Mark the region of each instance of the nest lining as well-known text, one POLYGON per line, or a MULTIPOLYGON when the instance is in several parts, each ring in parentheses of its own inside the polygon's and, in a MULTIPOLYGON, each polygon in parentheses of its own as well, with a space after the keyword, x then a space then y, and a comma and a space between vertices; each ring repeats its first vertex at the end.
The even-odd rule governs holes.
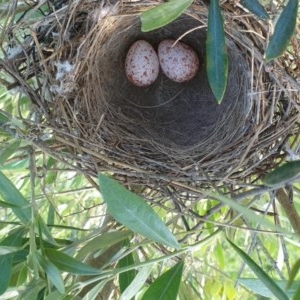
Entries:
POLYGON ((138 11, 144 8, 124 1, 118 16, 110 16, 100 19, 95 18, 96 11, 101 14, 103 7, 89 1, 82 1, 80 5, 76 3, 67 5, 60 13, 56 12, 47 24, 43 40, 35 40, 33 47, 45 50, 39 53, 41 66, 33 66, 31 57, 23 62, 37 74, 35 83, 39 86, 35 88, 24 77, 24 71, 14 70, 9 72, 22 74, 19 82, 30 96, 42 117, 40 137, 46 132, 43 128, 53 131, 56 142, 69 148, 69 154, 55 154, 65 160, 79 163, 80 169, 90 175, 95 175, 98 171, 108 170, 120 175, 127 175, 139 183, 148 183, 153 181, 201 183, 218 180, 231 183, 242 177, 246 178, 254 174, 258 175, 275 164, 274 159, 282 149, 286 137, 297 133, 298 109, 296 93, 288 93, 289 89, 295 89, 293 80, 283 83, 276 72, 277 67, 282 72, 280 61, 271 73, 266 72, 262 53, 266 43, 267 29, 264 24, 253 19, 246 21, 237 15, 233 7, 226 3, 225 12, 227 43, 230 65, 227 92, 222 104, 218 105, 212 95, 205 72, 205 48, 207 13, 205 6, 196 5, 182 17, 164 28, 148 33, 141 33, 138 11), (161 73, 155 83, 147 88, 134 87, 126 78, 124 70, 125 56, 131 44, 138 39, 146 39, 156 48, 159 42, 166 38, 176 39, 188 31, 199 26, 181 39, 197 51, 202 67, 196 78, 184 84, 173 83, 161 73), (250 25, 253 33, 241 34, 240 29, 246 30, 250 25), (59 39, 53 39, 50 29, 58 33, 59 39), (54 50, 50 55, 45 51, 46 47, 54 50), (64 69, 69 63, 69 68, 64 74, 64 69), (59 67, 63 74, 58 76, 59 67))

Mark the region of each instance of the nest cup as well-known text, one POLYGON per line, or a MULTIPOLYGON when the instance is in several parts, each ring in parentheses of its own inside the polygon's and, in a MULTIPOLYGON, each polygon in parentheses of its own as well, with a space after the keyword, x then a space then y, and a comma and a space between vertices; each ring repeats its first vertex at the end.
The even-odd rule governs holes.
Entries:
MULTIPOLYGON (((91 52, 87 62, 89 66, 88 76, 83 77, 82 83, 88 99, 88 111, 92 111, 95 125, 104 113, 103 122, 113 129, 115 142, 128 149, 128 144, 143 142, 143 147, 175 156, 187 152, 202 156, 213 151, 220 151, 247 129, 250 100, 248 94, 250 78, 247 65, 232 42, 228 39, 229 67, 228 87, 223 102, 219 105, 214 98, 207 79, 205 61, 206 28, 197 29, 200 22, 189 16, 181 17, 167 26, 149 33, 142 33, 139 18, 135 16, 127 16, 108 21, 114 23, 114 29, 105 42, 100 41, 101 47, 95 47, 94 43, 99 43, 99 38, 92 39, 91 48, 96 50, 91 52), (156 49, 161 41, 165 39, 177 39, 187 31, 194 28, 195 30, 179 39, 194 49, 197 53, 200 60, 200 70, 196 77, 186 83, 179 83, 169 80, 161 70, 155 83, 145 88, 134 86, 126 77, 124 67, 125 58, 129 48, 135 41, 143 39, 147 41, 156 49)), ((104 21, 102 31, 106 30, 104 21)), ((102 135, 100 127, 99 135, 102 135)))
MULTIPOLYGON (((298 134, 297 117, 299 111, 296 93, 288 92, 299 88, 280 60, 267 71, 269 67, 264 61, 263 52, 266 47, 267 25, 248 15, 237 18, 236 7, 228 4, 223 10, 229 66, 227 89, 222 103, 218 104, 213 95, 207 79, 206 64, 207 7, 203 4, 195 4, 179 18, 165 27, 146 33, 141 32, 140 12, 150 8, 141 1, 136 3, 121 1, 109 9, 115 13, 115 6, 119 10, 116 15, 109 14, 102 2, 82 1, 64 4, 36 25, 36 33, 29 52, 24 44, 25 58, 3 61, 3 67, 15 80, 12 86, 20 86, 28 94, 39 117, 39 127, 25 120, 35 136, 36 145, 62 161, 78 169, 86 175, 96 175, 103 170, 113 172, 120 180, 123 175, 131 182, 156 188, 171 183, 180 189, 198 185, 210 186, 214 181, 229 184, 246 181, 254 175, 258 177, 278 163, 277 157, 289 136, 298 134), (157 80, 151 85, 143 88, 135 86, 125 77, 125 59, 130 46, 139 39, 147 40, 157 51, 158 44, 165 39, 178 39, 196 51, 200 61, 200 70, 196 77, 187 82, 177 83, 170 80, 160 71, 157 80), (42 140, 48 133, 53 134, 52 144, 42 140), (29 73, 36 76, 35 80, 26 77, 29 73), (69 151, 56 151, 64 147, 69 151)), ((17 36, 27 26, 25 20, 20 25, 8 30, 17 36)))
MULTIPOLYGON (((92 145, 109 157, 144 171, 151 171, 168 179, 171 171, 175 178, 186 174, 180 174, 180 169, 203 159, 217 155, 222 155, 223 151, 232 147, 246 133, 251 129, 251 110, 253 99, 249 95, 250 72, 247 62, 231 38, 227 35, 227 47, 229 59, 229 73, 226 93, 221 104, 216 101, 209 85, 206 70, 206 28, 197 17, 185 14, 167 26, 147 33, 141 32, 141 25, 139 16, 135 14, 127 15, 110 16, 97 23, 87 35, 79 53, 85 58, 77 61, 76 85, 80 87, 74 96, 63 97, 72 107, 72 115, 77 112, 72 128, 77 128, 80 123, 80 131, 85 138, 84 147, 88 148, 92 145), (179 39, 196 51, 200 61, 200 69, 196 77, 187 82, 178 83, 167 78, 161 70, 156 81, 148 87, 136 87, 125 77, 125 59, 129 48, 137 40, 147 40, 156 50, 162 39, 179 39)), ((56 115, 63 115, 59 111, 56 115)))

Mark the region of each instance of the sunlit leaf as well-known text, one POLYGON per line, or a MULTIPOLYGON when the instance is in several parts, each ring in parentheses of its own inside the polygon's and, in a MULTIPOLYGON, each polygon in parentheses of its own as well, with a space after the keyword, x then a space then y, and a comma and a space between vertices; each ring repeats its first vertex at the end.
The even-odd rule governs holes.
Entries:
POLYGON ((264 20, 266 20, 270 19, 270 17, 266 11, 263 5, 257 0, 241 0, 241 4, 247 9, 254 14, 260 18, 264 20))
POLYGON ((272 36, 266 51, 266 60, 268 61, 276 58, 283 54, 287 47, 294 32, 297 20, 299 0, 289 0, 286 6, 282 12, 275 26, 274 34, 272 36))
POLYGON ((94 268, 74 259, 74 258, 58 250, 47 248, 46 247, 45 252, 45 253, 47 257, 56 267, 62 271, 65 271, 73 274, 84 275, 99 275, 101 272, 101 270, 94 268))
POLYGON ((19 247, 7 246, 0 246, 0 256, 2 255, 11 254, 16 252, 20 250, 20 248, 19 247))
POLYGON ((274 231, 281 232, 283 232, 283 229, 278 226, 275 225, 267 219, 258 215, 250 209, 238 203, 238 202, 223 195, 211 193, 207 194, 213 199, 216 199, 229 206, 234 210, 242 214, 244 218, 246 218, 249 220, 254 221, 258 224, 265 226, 270 229, 274 231))
POLYGON ((29 223, 31 219, 31 208, 29 203, 23 196, 20 192, 11 182, 1 171, 0 174, 0 194, 3 200, 8 203, 17 207, 13 208, 12 209, 12 210, 17 217, 25 224, 29 223))
POLYGON ((143 32, 147 32, 164 26, 175 20, 177 18, 192 4, 193 0, 172 0, 165 3, 160 4, 157 6, 144 12, 141 14, 142 30, 143 32))
POLYGON ((239 255, 242 259, 261 281, 276 298, 276 299, 281 300, 289 300, 289 299, 288 295, 284 292, 268 274, 257 264, 256 263, 250 256, 228 239, 227 239, 230 244, 233 248, 239 255))
MULTIPOLYGON (((260 279, 254 278, 241 278, 237 281, 241 284, 254 293, 258 295, 260 295, 267 298, 274 298, 274 296, 271 292, 263 283, 260 279)), ((295 282, 294 283, 287 291, 285 289, 287 282, 286 280, 274 280, 279 287, 283 290, 284 290, 288 296, 291 300, 296 291, 297 287, 298 286, 300 282, 299 281, 295 282)))
POLYGON ((293 265, 291 270, 290 273, 289 280, 287 284, 287 287, 285 288, 289 289, 292 285, 295 279, 295 278, 299 272, 300 268, 300 259, 298 259, 293 265))
POLYGON ((26 264, 25 262, 23 265, 23 266, 18 273, 18 278, 16 283, 16 287, 17 286, 23 285, 26 281, 28 277, 29 272, 30 272, 27 265, 26 264))
POLYGON ((43 295, 44 295, 43 291, 45 291, 45 287, 46 281, 41 279, 37 280, 33 280, 28 284, 26 284, 26 289, 21 290, 20 293, 19 299, 26 300, 31 300, 36 299, 40 300, 43 295))
POLYGON ((140 269, 138 273, 134 279, 131 283, 122 294, 119 299, 120 300, 128 300, 133 298, 143 286, 151 273, 152 265, 146 265, 140 269))
POLYGON ((27 166, 28 168, 28 158, 25 159, 17 161, 12 161, 14 162, 7 163, 4 165, 0 167, 0 170, 24 170, 27 166))
POLYGON ((114 180, 103 175, 99 175, 99 182, 103 198, 107 205, 108 211, 117 221, 126 226, 133 231, 140 234, 149 239, 168 246, 178 249, 181 247, 168 228, 162 221, 155 212, 142 198, 128 190, 114 180))
POLYGON ((222 270, 224 270, 224 269, 226 265, 226 260, 224 256, 224 250, 222 245, 219 241, 216 246, 216 252, 215 250, 216 257, 218 260, 219 265, 222 270))
POLYGON ((291 183, 298 177, 300 176, 300 160, 296 160, 298 161, 293 161, 287 162, 284 164, 278 167, 265 176, 262 181, 264 185, 272 187, 273 186, 282 186, 286 184, 291 183))
POLYGON ((178 263, 169 270, 164 273, 153 282, 142 297, 142 300, 162 299, 175 300, 177 299, 178 292, 181 280, 183 269, 183 265, 185 264, 181 261, 178 263))
POLYGON ((47 275, 47 276, 60 293, 64 293, 65 291, 64 282, 61 274, 57 267, 54 264, 44 257, 39 253, 35 253, 35 254, 37 257, 40 265, 47 275))
POLYGON ((221 103, 225 93, 227 84, 228 74, 228 57, 226 48, 225 35, 223 25, 223 21, 219 4, 219 0, 211 0, 209 8, 208 24, 208 28, 206 46, 206 62, 207 74, 210 86, 213 93, 218 103, 221 103))

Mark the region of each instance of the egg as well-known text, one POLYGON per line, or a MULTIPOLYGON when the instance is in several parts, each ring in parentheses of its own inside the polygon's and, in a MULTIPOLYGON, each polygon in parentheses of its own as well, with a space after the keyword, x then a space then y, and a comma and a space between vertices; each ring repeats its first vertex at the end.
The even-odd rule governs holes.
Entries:
POLYGON ((125 72, 127 77, 129 81, 138 86, 143 87, 151 85, 157 78, 159 71, 159 63, 157 55, 154 49, 151 44, 144 40, 138 40, 132 45, 128 51, 125 62, 125 72))
POLYGON ((195 77, 199 70, 199 60, 196 52, 189 46, 181 42, 177 42, 174 46, 175 40, 170 39, 166 39, 161 42, 158 47, 158 56, 161 68, 165 75, 170 79, 176 82, 183 82, 188 81, 195 77))

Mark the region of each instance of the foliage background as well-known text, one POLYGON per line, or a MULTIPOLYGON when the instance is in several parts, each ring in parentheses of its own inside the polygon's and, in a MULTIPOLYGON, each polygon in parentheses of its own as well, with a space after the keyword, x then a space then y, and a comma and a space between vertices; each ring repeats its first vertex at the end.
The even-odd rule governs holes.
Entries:
MULTIPOLYGON (((98 184, 97 178, 92 181, 79 172, 56 160, 19 137, 26 133, 26 129, 15 116, 24 111, 30 116, 31 110, 29 100, 17 90, 8 91, 0 85, 0 169, 2 173, 0 179, 1 208, 0 213, 0 246, 1 284, 2 288, 8 285, 8 290, 2 290, 1 299, 130 299, 127 295, 135 295, 136 299, 146 299, 144 293, 160 275, 169 270, 179 262, 184 260, 184 266, 178 290, 178 299, 260 299, 271 298, 272 294, 265 287, 261 278, 248 267, 249 262, 247 258, 240 258, 226 239, 227 237, 247 253, 270 277, 272 282, 276 282, 285 289, 289 277, 293 274, 292 267, 297 264, 299 253, 299 238, 294 235, 290 220, 276 199, 276 194, 269 189, 265 189, 255 196, 246 197, 239 202, 246 208, 242 212, 237 209, 232 210, 232 201, 205 217, 202 226, 193 233, 198 238, 185 241, 183 249, 174 250, 153 242, 129 231, 121 224, 116 222, 107 212, 107 208, 97 188, 98 184), (86 263, 77 265, 75 260, 68 260, 68 256, 86 263), (128 285, 134 277, 139 279, 132 285, 128 285), (7 182, 6 177, 12 182, 12 186, 7 182), (260 223, 252 215, 258 216, 260 223), (56 261, 50 253, 55 253, 56 261), (273 228, 270 223, 278 227, 273 228)), ((195 211, 204 214, 222 199, 209 195, 195 205, 195 211)), ((154 205, 154 210, 165 224, 173 221, 174 213, 154 205)), ((294 183, 293 188, 294 207, 299 211, 299 183, 294 183)), ((292 287, 285 292, 291 297, 296 293, 299 283, 296 276, 292 287)), ((182 227, 178 225, 178 231, 174 232, 175 237, 180 241, 182 227)), ((4 13, 6 1, 1 1, 1 8, 4 13)), ((289 191, 279 187, 284 194, 289 191)), ((225 195, 230 191, 224 190, 225 195)))

